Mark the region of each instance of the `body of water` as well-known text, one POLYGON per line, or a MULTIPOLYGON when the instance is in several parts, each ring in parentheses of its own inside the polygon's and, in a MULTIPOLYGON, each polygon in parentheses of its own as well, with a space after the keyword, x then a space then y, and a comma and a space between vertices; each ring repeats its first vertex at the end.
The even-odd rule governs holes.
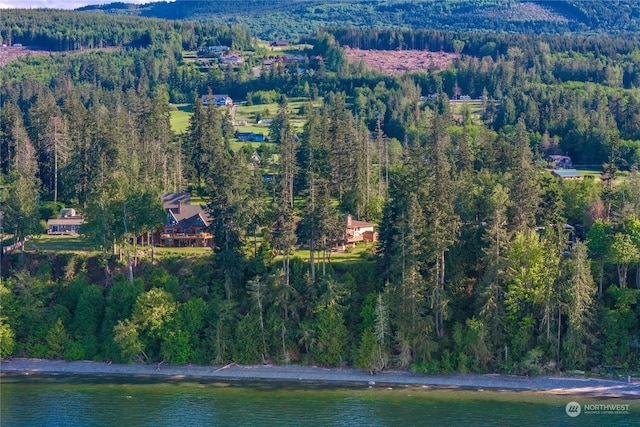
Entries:
POLYGON ((547 426, 551 425, 640 426, 640 401, 629 399, 557 396, 532 392, 480 391, 415 387, 340 387, 320 385, 234 382, 226 383, 209 381, 179 380, 173 381, 116 377, 5 375, 0 378, 0 426, 151 426, 400 426, 547 426), (581 413, 573 418, 567 414, 567 404, 573 401, 580 405, 581 413), (617 407, 601 405, 628 405, 628 409, 617 407))

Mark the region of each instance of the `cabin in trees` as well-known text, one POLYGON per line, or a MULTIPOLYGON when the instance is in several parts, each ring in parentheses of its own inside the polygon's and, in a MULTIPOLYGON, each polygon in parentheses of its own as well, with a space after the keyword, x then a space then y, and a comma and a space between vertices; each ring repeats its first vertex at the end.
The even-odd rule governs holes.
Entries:
POLYGON ((581 174, 575 169, 555 169, 550 173, 557 178, 564 180, 579 180, 583 178, 582 174, 581 174))
POLYGON ((377 224, 354 220, 350 214, 348 214, 346 220, 344 243, 347 244, 354 244, 358 242, 365 241, 374 242, 378 240, 378 233, 374 230, 377 224))
POLYGON ((171 247, 211 247, 213 243, 213 234, 207 231, 210 221, 209 217, 201 205, 192 205, 190 202, 190 197, 189 193, 163 193, 160 195, 167 215, 163 229, 159 234, 159 240, 161 245, 171 247))
POLYGON ((204 106, 212 105, 217 106, 232 106, 233 102, 232 98, 225 94, 215 94, 211 95, 202 95, 201 101, 204 106))
POLYGON ((572 169, 572 161, 571 157, 567 156, 557 155, 549 155, 546 159, 547 162, 551 164, 558 169, 572 169))
POLYGON ((60 218, 50 219, 47 222, 47 234, 58 235, 76 235, 80 233, 80 228, 85 222, 83 215, 78 215, 74 209, 61 209, 60 214, 60 218))

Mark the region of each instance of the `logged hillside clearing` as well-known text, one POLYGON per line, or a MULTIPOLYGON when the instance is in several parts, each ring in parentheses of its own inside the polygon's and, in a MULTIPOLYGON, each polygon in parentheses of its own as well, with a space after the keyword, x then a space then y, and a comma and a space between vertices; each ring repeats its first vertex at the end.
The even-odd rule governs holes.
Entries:
POLYGON ((44 50, 32 50, 25 47, 2 46, 0 49, 0 66, 5 66, 12 61, 20 58, 32 56, 39 56, 48 55, 52 53, 44 50))
POLYGON ((11 62, 20 58, 42 56, 70 54, 77 54, 102 51, 113 51, 119 49, 119 47, 93 48, 89 48, 71 51, 55 51, 43 50, 33 47, 2 46, 0 49, 0 67, 5 66, 11 62))
POLYGON ((455 59, 459 58, 461 54, 442 52, 435 52, 420 50, 363 50, 355 48, 345 47, 345 51, 350 62, 357 62, 362 60, 369 69, 381 71, 386 74, 392 74, 432 69, 444 69, 455 59))

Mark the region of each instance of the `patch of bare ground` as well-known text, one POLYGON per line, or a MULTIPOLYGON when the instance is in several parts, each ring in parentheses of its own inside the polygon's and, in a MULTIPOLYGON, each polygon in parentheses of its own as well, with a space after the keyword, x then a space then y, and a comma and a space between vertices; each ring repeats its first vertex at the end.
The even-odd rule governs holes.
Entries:
POLYGON ((5 66, 12 61, 25 57, 38 56, 43 56, 65 54, 73 54, 84 53, 94 51, 110 51, 120 49, 115 47, 101 48, 92 48, 70 51, 55 51, 42 50, 35 48, 26 47, 2 46, 0 49, 0 67, 5 66))
POLYGON ((49 55, 50 52, 42 50, 32 50, 25 47, 20 47, 4 46, 0 48, 0 66, 5 66, 9 63, 15 60, 23 57, 34 56, 38 56, 49 55))
POLYGON ((567 23, 568 19, 565 17, 556 13, 549 9, 538 4, 530 2, 525 2, 521 3, 510 3, 504 6, 487 9, 481 13, 483 16, 510 21, 543 21, 563 23, 567 23))
POLYGON ((394 74, 432 69, 444 69, 455 59, 460 57, 460 54, 443 52, 435 52, 419 50, 363 50, 355 48, 345 47, 345 51, 350 62, 357 62, 363 60, 368 69, 377 70, 386 74, 394 74))

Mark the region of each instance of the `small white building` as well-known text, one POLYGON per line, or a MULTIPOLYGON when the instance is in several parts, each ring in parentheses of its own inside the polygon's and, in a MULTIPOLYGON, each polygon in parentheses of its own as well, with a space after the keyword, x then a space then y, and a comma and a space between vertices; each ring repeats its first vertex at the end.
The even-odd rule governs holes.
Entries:
POLYGON ((75 215, 73 216, 67 216, 56 219, 51 219, 47 221, 47 234, 72 235, 76 235, 80 233, 80 228, 85 222, 83 215, 75 215))

